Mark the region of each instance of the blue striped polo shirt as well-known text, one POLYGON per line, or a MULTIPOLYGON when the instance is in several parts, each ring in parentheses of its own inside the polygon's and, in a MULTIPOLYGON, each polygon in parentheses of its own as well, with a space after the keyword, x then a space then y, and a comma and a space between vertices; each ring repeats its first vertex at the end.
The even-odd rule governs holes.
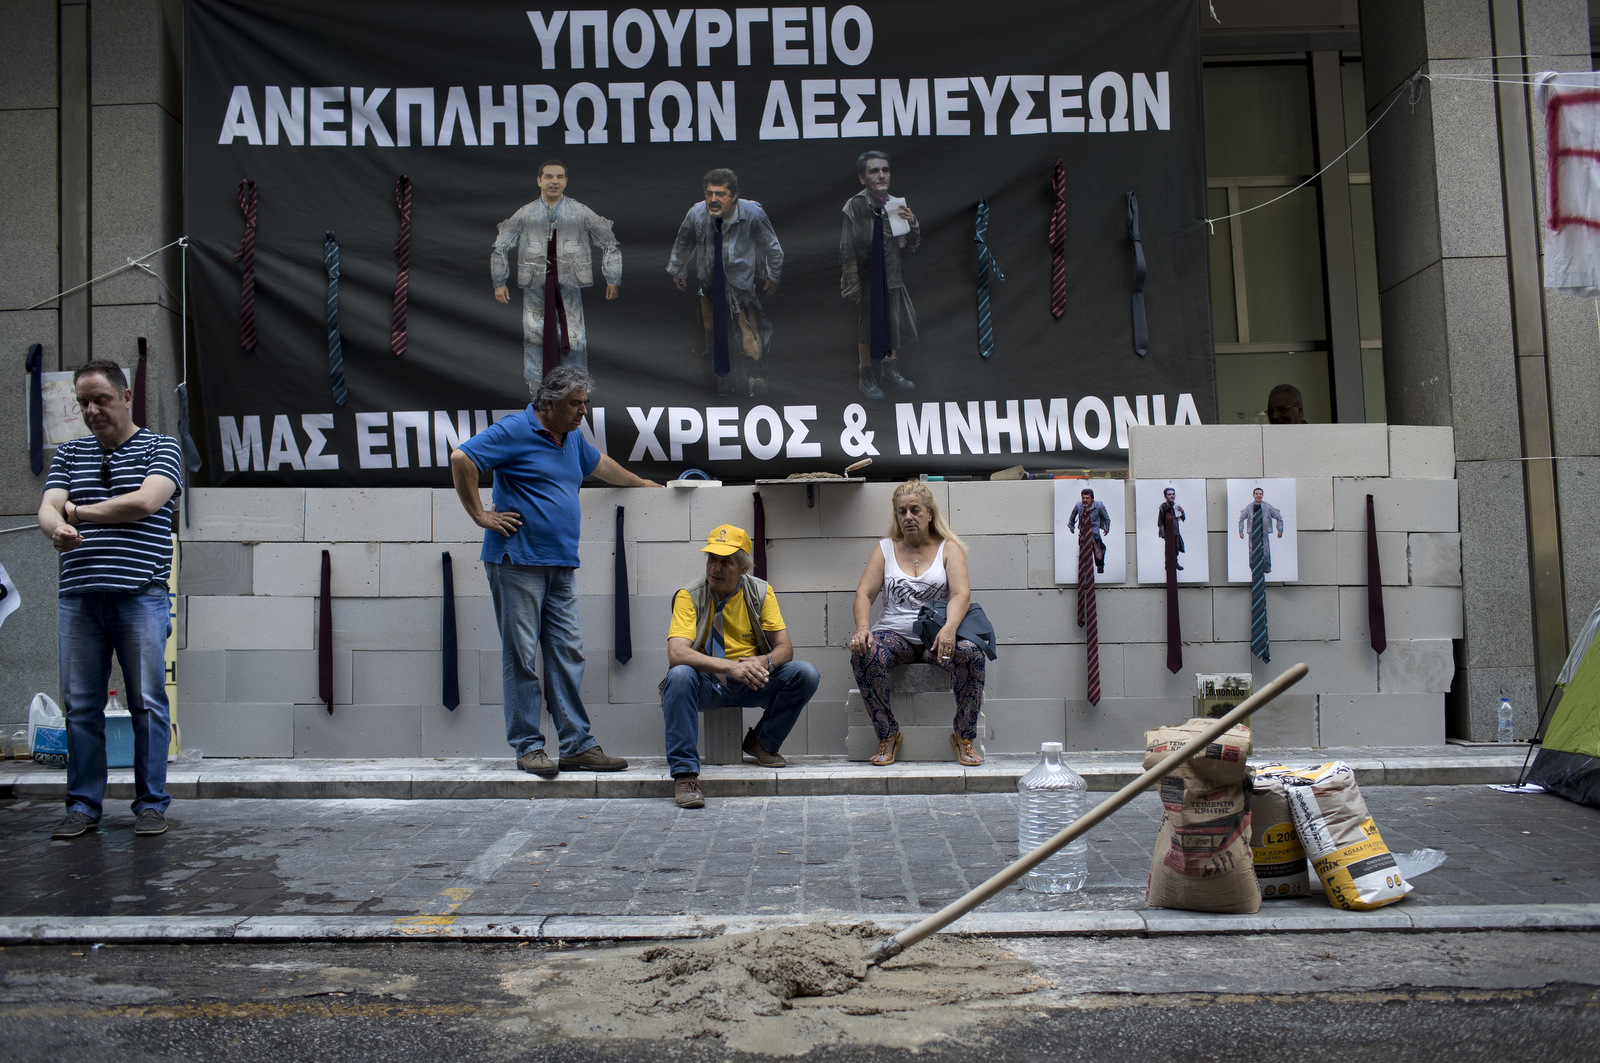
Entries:
POLYGON ((74 506, 89 505, 137 490, 149 475, 163 475, 179 486, 160 510, 134 523, 101 525, 82 519, 77 526, 84 542, 78 547, 62 554, 59 595, 137 591, 153 581, 168 582, 172 554, 171 535, 177 498, 181 492, 181 450, 176 439, 141 428, 109 455, 110 487, 103 485, 100 471, 107 454, 93 435, 68 441, 56 450, 44 489, 65 489, 74 506))

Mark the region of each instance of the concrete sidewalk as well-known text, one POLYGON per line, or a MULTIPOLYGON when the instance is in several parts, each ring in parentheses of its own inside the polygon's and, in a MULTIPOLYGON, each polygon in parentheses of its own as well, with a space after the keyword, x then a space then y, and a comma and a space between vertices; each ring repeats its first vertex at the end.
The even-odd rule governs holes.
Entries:
MULTIPOLYGON (((169 765, 168 790, 175 800, 246 798, 318 799, 323 798, 441 799, 574 798, 659 798, 672 796, 672 782, 664 757, 630 758, 630 769, 619 773, 567 772, 547 780, 518 771, 510 755, 503 759, 489 758, 181 760, 169 765)), ((762 769, 749 760, 742 765, 704 765, 701 780, 708 797, 1015 793, 1017 780, 1038 762, 1037 754, 994 754, 979 768, 964 768, 953 762, 900 762, 885 769, 839 757, 796 757, 783 769, 762 769)), ((1527 755, 1526 745, 1448 745, 1433 747, 1334 747, 1257 750, 1251 763, 1285 763, 1299 767, 1341 759, 1353 767, 1362 786, 1460 785, 1515 781, 1527 755)), ((1114 791, 1140 775, 1142 751, 1067 753, 1065 760, 1084 777, 1091 791, 1114 791)), ((65 795, 65 770, 15 761, 0 762, 0 799, 51 800, 65 795)), ((116 800, 132 799, 132 770, 113 770, 109 794, 116 800)))

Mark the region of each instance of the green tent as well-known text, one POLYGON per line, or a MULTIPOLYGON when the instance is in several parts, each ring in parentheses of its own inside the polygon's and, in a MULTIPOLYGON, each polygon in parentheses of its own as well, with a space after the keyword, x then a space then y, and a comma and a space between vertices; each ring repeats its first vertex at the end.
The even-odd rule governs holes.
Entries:
POLYGON ((1600 604, 1597 603, 1572 649, 1556 684, 1564 691, 1551 719, 1528 780, 1579 804, 1600 807, 1600 641, 1595 640, 1600 624, 1600 604))

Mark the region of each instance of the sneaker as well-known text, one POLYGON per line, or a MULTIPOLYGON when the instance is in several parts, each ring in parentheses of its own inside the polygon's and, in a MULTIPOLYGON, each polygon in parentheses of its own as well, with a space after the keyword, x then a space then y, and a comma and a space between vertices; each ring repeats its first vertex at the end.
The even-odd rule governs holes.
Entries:
POLYGON ((79 811, 72 811, 51 831, 51 838, 61 840, 74 838, 97 829, 98 821, 79 811))
POLYGON ((542 748, 517 757, 517 765, 520 770, 544 777, 551 777, 557 775, 560 770, 557 764, 550 759, 542 748))
POLYGON ((775 752, 768 752, 757 739, 755 729, 751 728, 745 737, 742 746, 744 753, 754 758, 761 767, 778 768, 785 767, 787 763, 786 759, 775 752))
POLYGON ((625 759, 608 755, 597 745, 572 757, 562 756, 559 763, 560 770, 580 770, 602 772, 622 771, 627 769, 628 763, 625 759))
POLYGON ((705 800, 697 776, 686 776, 674 779, 674 795, 676 804, 681 808, 692 809, 704 808, 705 800))
POLYGON ((884 394, 875 381, 871 366, 858 366, 858 386, 862 394, 869 399, 880 400, 884 398, 884 394))
POLYGON ((148 807, 137 814, 134 826, 134 834, 142 836, 163 834, 169 827, 162 811, 148 807))
POLYGON ((880 379, 886 384, 894 388, 904 390, 911 390, 915 388, 915 384, 900 374, 898 368, 897 359, 885 359, 880 363, 879 370, 880 379))

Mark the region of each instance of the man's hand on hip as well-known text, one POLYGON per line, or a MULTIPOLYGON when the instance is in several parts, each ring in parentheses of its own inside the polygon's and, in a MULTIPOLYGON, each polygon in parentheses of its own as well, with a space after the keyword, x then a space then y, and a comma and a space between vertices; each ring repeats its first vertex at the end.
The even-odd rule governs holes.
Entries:
POLYGON ((486 508, 481 512, 481 516, 475 516, 475 521, 479 526, 508 536, 514 534, 520 527, 522 523, 519 512, 513 511, 500 511, 490 508, 486 508))

